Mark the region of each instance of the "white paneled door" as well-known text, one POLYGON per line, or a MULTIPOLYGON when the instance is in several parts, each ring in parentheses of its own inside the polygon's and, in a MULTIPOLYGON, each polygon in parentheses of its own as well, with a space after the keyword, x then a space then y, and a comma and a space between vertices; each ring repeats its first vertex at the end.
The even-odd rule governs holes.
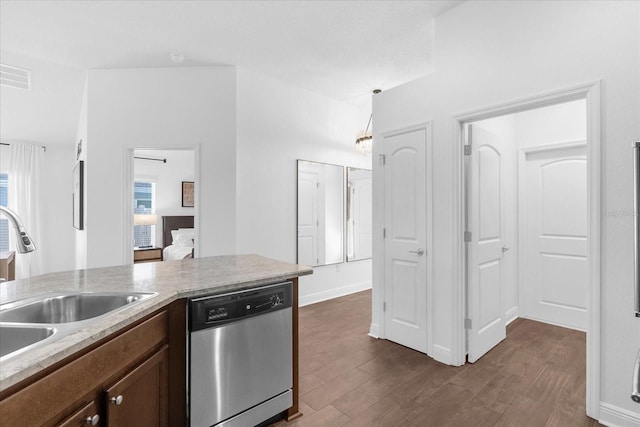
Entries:
POLYGON ((470 321, 468 327, 468 360, 473 363, 506 337, 506 329, 505 314, 502 307, 502 292, 504 276, 504 258, 506 250, 506 191, 504 169, 503 141, 496 135, 477 126, 467 125, 468 142, 471 146, 471 154, 467 159, 467 182, 468 224, 471 237, 468 243, 467 272, 468 317, 470 321))
POLYGON ((426 158, 427 128, 425 127, 385 136, 382 142, 384 158, 384 225, 385 229, 384 258, 385 281, 384 286, 384 331, 387 339, 416 350, 427 353, 427 257, 426 246, 427 242, 426 191, 426 158))
POLYGON ((587 169, 585 145, 574 147, 551 147, 521 154, 520 166, 520 208, 522 249, 521 286, 523 314, 529 318, 586 331, 587 281, 588 268, 587 263, 587 169))
POLYGON ((319 181, 317 172, 298 171, 298 228, 297 232, 298 246, 298 263, 309 266, 314 266, 319 264, 318 253, 318 186, 319 181))
POLYGON ((352 224, 353 230, 353 255, 355 259, 360 259, 372 257, 372 183, 369 170, 369 176, 364 179, 353 179, 351 182, 351 193, 353 216, 354 220, 352 224))

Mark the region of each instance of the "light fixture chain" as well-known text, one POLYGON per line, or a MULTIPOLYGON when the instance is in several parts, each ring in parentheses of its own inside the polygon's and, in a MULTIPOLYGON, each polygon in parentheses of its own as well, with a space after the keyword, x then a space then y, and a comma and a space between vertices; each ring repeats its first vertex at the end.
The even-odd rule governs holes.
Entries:
POLYGON ((371 113, 368 123, 365 130, 365 136, 367 135, 369 128, 370 125, 372 120, 372 114, 374 113, 371 113))

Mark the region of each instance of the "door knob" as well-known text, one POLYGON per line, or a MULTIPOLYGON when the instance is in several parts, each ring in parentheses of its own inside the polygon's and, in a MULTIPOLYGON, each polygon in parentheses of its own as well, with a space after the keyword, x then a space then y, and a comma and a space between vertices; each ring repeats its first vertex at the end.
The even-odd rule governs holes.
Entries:
POLYGON ((414 251, 412 250, 410 250, 409 253, 413 253, 419 255, 417 256, 422 256, 424 254, 424 250, 420 248, 414 251))
POLYGON ((87 417, 85 420, 85 424, 96 426, 99 422, 100 418, 98 414, 95 415, 91 417, 87 417))
POLYGON ((505 246, 503 246, 501 250, 502 250, 503 253, 509 250, 509 248, 505 246))
POLYGON ((123 396, 121 395, 117 395, 119 396, 113 397, 109 400, 116 405, 120 405, 123 401, 123 396))

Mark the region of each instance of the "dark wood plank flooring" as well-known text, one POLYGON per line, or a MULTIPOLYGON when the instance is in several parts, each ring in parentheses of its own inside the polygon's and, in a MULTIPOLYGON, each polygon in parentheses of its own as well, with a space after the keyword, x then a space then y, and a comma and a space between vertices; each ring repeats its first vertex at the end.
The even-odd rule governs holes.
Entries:
POLYGON ((371 292, 367 291, 300 308, 300 406, 304 416, 290 423, 281 421, 274 426, 493 426, 596 426, 600 424, 585 416, 585 333, 523 319, 512 322, 507 329, 507 339, 474 364, 458 367, 444 366, 423 354, 385 340, 373 339, 367 335, 370 324, 371 292))

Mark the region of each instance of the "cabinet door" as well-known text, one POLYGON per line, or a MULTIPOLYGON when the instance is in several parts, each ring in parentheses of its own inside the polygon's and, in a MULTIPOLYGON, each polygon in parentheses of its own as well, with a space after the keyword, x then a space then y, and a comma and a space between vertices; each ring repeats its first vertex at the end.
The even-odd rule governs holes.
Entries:
POLYGON ((107 420, 110 427, 117 426, 157 427, 167 425, 167 403, 168 390, 167 383, 168 347, 166 346, 160 350, 112 386, 105 391, 107 420))
POLYGON ((74 427, 99 426, 104 425, 98 413, 98 409, 95 401, 92 401, 83 407, 75 413, 64 420, 57 426, 61 427, 74 427))

